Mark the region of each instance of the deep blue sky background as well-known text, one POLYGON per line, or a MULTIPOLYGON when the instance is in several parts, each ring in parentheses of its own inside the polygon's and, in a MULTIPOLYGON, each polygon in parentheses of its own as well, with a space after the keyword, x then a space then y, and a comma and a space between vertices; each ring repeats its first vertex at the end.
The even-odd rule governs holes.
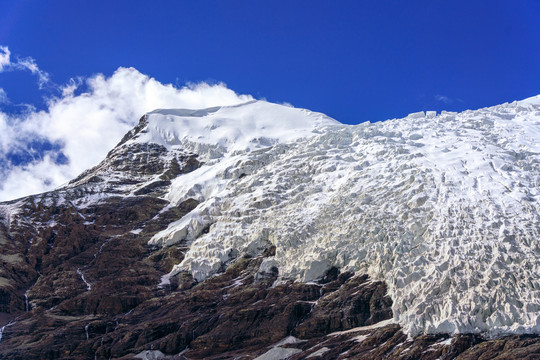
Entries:
MULTIPOLYGON (((187 82, 225 82, 231 89, 275 102, 285 102, 325 113, 344 123, 385 120, 421 110, 459 110, 479 108, 540 94, 540 0, 491 1, 467 0, 446 1, 436 0, 406 1, 164 1, 18 1, 0 0, 0 45, 9 46, 13 56, 31 56, 55 83, 62 84, 72 77, 103 73, 110 76, 119 66, 132 67, 162 82, 181 86, 187 82)), ((30 74, 17 72, 0 74, 0 87, 4 88, 13 102, 34 103, 39 109, 42 92, 36 91, 35 80, 30 74)))

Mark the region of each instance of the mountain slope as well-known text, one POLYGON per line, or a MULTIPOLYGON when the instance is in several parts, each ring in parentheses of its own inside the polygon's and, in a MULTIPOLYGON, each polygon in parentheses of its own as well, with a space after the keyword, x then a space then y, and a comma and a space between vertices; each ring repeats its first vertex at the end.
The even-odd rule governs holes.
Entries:
POLYGON ((0 308, 4 325, 0 346, 2 358, 117 358, 145 350, 170 354, 192 358, 217 358, 285 355, 301 358, 317 353, 324 358, 336 358, 347 352, 354 358, 372 358, 374 349, 388 358, 474 358, 480 344, 487 353, 520 352, 533 359, 540 351, 537 335, 510 335, 540 333, 539 211, 540 155, 540 96, 526 100, 463 113, 419 113, 382 123, 347 126, 318 113, 257 101, 236 106, 194 110, 157 110, 144 116, 102 163, 58 190, 0 204, 0 239, 3 251, 0 272, 0 308), (485 341, 485 337, 504 336, 501 340, 485 341))

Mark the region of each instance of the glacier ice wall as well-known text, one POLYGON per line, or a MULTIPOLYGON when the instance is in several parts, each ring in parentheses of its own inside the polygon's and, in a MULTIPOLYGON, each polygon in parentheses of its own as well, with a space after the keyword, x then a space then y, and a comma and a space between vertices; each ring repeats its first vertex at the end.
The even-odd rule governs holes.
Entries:
MULTIPOLYGON (((158 140, 170 146, 190 147, 199 152, 206 165, 175 180, 167 196, 174 204, 194 197, 202 203, 191 213, 154 237, 150 243, 168 245, 184 241, 192 242, 184 260, 172 271, 189 270, 199 281, 219 271, 224 263, 244 254, 256 254, 270 245, 276 245, 276 256, 266 260, 268 267, 276 265, 282 278, 308 281, 320 278, 332 265, 346 271, 364 273, 388 283, 395 318, 408 334, 478 332, 496 335, 507 333, 540 333, 540 100, 534 99, 459 113, 417 113, 404 118, 379 123, 348 126, 327 121, 287 137, 287 131, 263 131, 267 142, 255 141, 258 146, 244 146, 262 137, 227 139, 232 130, 226 128, 218 146, 208 141, 202 147, 194 137, 184 140, 168 131, 158 140), (239 142, 232 152, 227 146, 239 142), (200 232, 210 224, 209 233, 200 232)), ((218 111, 207 115, 220 120, 218 127, 226 124, 218 111)), ((293 116, 307 117, 307 124, 314 113, 299 113, 293 116)), ((247 117, 243 109, 240 117, 247 117)))

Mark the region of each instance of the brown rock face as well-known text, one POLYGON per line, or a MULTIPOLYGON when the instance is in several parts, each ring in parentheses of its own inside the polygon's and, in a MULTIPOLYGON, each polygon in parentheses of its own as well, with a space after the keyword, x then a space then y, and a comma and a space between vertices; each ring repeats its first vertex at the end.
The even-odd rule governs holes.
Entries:
POLYGON ((387 291, 386 285, 382 282, 371 282, 366 275, 352 278, 352 274, 340 274, 336 279, 322 286, 321 290, 324 295, 318 302, 316 307, 309 318, 295 329, 295 334, 301 338, 310 338, 324 335, 335 331, 346 330, 361 326, 372 325, 392 317, 391 307, 392 303, 391 299, 386 295, 387 291))
MULTIPOLYGON (((163 230, 169 223, 182 217, 198 205, 197 201, 190 199, 174 207, 158 197, 170 182, 161 179, 192 171, 199 166, 195 154, 168 153, 166 162, 160 157, 167 149, 157 146, 127 146, 115 149, 102 164, 87 172, 63 189, 6 203, 0 219, 0 244, 2 248, 0 259, 0 327, 13 321, 3 329, 0 345, 0 358, 56 358, 69 357, 79 346, 79 334, 89 323, 108 322, 115 324, 119 314, 127 313, 138 305, 163 293, 156 285, 161 277, 183 258, 183 252, 180 248, 154 249, 147 246, 148 238, 158 231, 163 230), (134 166, 126 166, 126 158, 134 166), (133 171, 139 172, 137 177, 133 177, 133 171)), ((78 351, 74 358, 93 358, 94 354, 78 351)))

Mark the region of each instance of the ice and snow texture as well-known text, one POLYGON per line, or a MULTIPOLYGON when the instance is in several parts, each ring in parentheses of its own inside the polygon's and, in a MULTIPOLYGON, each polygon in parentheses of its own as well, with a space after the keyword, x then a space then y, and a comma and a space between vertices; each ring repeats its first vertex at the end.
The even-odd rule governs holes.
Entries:
POLYGON ((262 269, 278 266, 281 278, 308 281, 321 277, 330 266, 338 266, 341 270, 364 273, 386 281, 393 301, 394 317, 410 335, 425 333, 482 332, 490 334, 540 332, 540 98, 536 98, 463 113, 416 113, 403 119, 353 126, 339 124, 320 114, 261 102, 252 102, 242 106, 211 109, 194 113, 183 111, 160 111, 150 115, 148 129, 136 141, 153 141, 173 149, 179 147, 197 152, 205 165, 193 172, 176 178, 166 197, 175 204, 192 197, 202 202, 194 211, 151 239, 151 243, 169 245, 180 242, 193 242, 184 260, 172 271, 189 270, 199 281, 219 271, 223 264, 243 254, 256 254, 272 244, 276 246, 276 257, 266 259, 262 269), (210 224, 209 233, 201 232, 210 224))

